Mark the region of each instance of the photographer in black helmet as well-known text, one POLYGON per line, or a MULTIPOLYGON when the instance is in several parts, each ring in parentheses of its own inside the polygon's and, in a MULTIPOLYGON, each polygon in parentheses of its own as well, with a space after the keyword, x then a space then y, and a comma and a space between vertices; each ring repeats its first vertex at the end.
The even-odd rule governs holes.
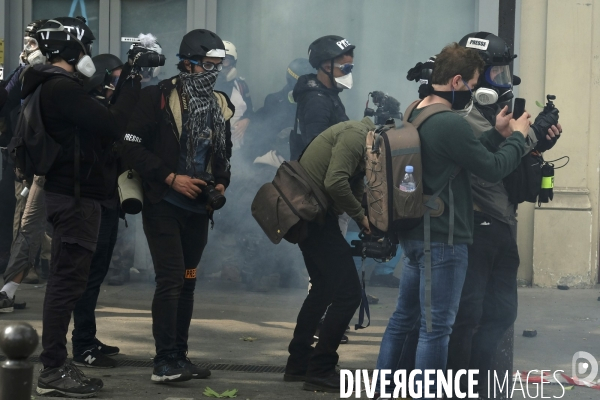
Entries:
MULTIPOLYGON (((448 369, 479 369, 480 376, 487 377, 487 371, 493 370, 494 358, 498 345, 507 330, 517 318, 517 274, 519 263, 517 236, 516 204, 511 203, 503 181, 488 182, 473 174, 471 180, 474 211, 474 225, 473 244, 469 247, 468 266, 458 311, 448 347, 448 369)), ((475 107, 466 118, 477 136, 495 124, 496 115, 513 99, 512 86, 520 83, 520 78, 511 75, 510 64, 516 56, 512 54, 504 40, 493 34, 485 32, 477 32, 464 36, 458 44, 470 48, 476 48, 485 63, 485 72, 481 75, 478 87, 474 93, 475 107)), ((562 127, 556 120, 554 124, 538 117, 529 129, 526 155, 531 150, 545 151, 553 147, 562 132, 562 127)), ((484 379, 480 379, 480 393, 487 393, 484 379)))
MULTIPOLYGON (((516 205, 510 201, 508 192, 503 181, 488 182, 472 173, 471 180, 474 214, 473 242, 468 249, 468 265, 457 314, 449 340, 447 368, 452 370, 467 369, 478 369, 480 377, 487 376, 487 372, 493 368, 497 347, 506 331, 515 321, 517 314, 517 274, 519 259, 516 237, 516 205)), ((473 94, 474 107, 465 118, 477 137, 495 125, 496 117, 513 99, 512 87, 520 83, 520 78, 511 74, 510 65, 515 57, 502 38, 487 32, 476 32, 464 36, 459 43, 464 47, 476 49, 485 63, 484 71, 480 76, 477 87, 473 94)), ((544 151, 553 147, 563 130, 556 119, 543 118, 543 110, 528 131, 525 156, 531 150, 544 151)), ((409 71, 407 78, 422 83, 419 93, 423 93, 435 65, 435 56, 423 64, 419 63, 409 71)), ((414 354, 402 354, 401 369, 414 367, 414 354)), ((419 332, 412 331, 409 340, 414 343, 419 332)), ((486 386, 480 386, 479 393, 487 393, 486 386)))
POLYGON ((290 154, 292 160, 297 160, 302 152, 315 137, 328 128, 338 123, 349 119, 345 112, 345 108, 339 97, 339 93, 344 89, 351 89, 353 84, 352 73, 355 46, 341 36, 329 35, 315 40, 309 47, 308 53, 309 61, 313 68, 317 69, 317 74, 310 74, 299 77, 293 92, 293 97, 298 106, 296 115, 297 125, 290 135, 290 154))
POLYGON ((114 106, 109 109, 94 99, 84 90, 76 73, 89 77, 96 71, 90 56, 94 35, 82 18, 59 17, 47 22, 39 29, 37 37, 42 53, 48 58, 49 64, 37 65, 27 69, 23 76, 22 97, 30 96, 40 87, 39 98, 41 119, 48 135, 62 147, 46 176, 45 184, 47 217, 53 228, 52 259, 44 302, 41 363, 44 367, 38 379, 37 394, 60 394, 79 397, 91 397, 103 386, 100 379, 87 379, 74 365, 67 363, 66 336, 72 312, 86 287, 92 258, 97 245, 102 202, 112 195, 106 185, 107 171, 104 164, 107 154, 124 130, 139 96, 140 78, 127 66, 125 82, 114 106))
POLYGON ((198 29, 189 32, 182 39, 179 51, 179 75, 143 89, 140 102, 127 129, 124 152, 127 156, 126 162, 142 176, 145 200, 142 213, 144 229, 152 257, 156 274, 156 289, 152 306, 153 330, 157 354, 154 359, 154 368, 151 380, 157 382, 182 381, 210 376, 210 370, 193 365, 187 357, 189 328, 193 310, 197 268, 207 241, 209 221, 212 217, 212 211, 223 205, 206 198, 207 193, 212 193, 213 199, 223 194, 230 181, 231 135, 229 119, 233 116, 234 108, 226 95, 213 89, 225 55, 225 47, 221 39, 210 30, 198 29), (209 183, 209 177, 215 181, 209 183))
MULTIPOLYGON (((119 200, 116 185, 120 161, 115 150, 106 154, 105 171, 105 185, 110 196, 100 203, 101 207, 101 217, 97 245, 90 266, 90 271, 85 291, 77 303, 73 312, 74 329, 72 333, 73 361, 74 365, 98 368, 112 368, 116 366, 116 361, 108 356, 119 354, 119 347, 106 345, 96 338, 96 329, 95 310, 101 286, 107 273, 116 241, 119 216, 119 200)), ((93 76, 84 81, 84 89, 102 104, 107 106, 116 88, 124 63, 117 57, 111 54, 101 54, 92 58, 96 71, 93 76)))

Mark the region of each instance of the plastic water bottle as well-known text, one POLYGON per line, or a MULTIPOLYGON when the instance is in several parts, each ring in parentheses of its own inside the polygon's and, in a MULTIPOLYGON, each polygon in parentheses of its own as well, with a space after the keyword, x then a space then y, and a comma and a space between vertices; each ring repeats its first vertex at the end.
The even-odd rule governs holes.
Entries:
POLYGON ((407 193, 413 192, 416 190, 416 186, 415 181, 413 175, 413 170, 414 172, 413 166, 407 165, 405 168, 405 173, 404 177, 399 186, 399 190, 405 192, 409 192, 407 193))

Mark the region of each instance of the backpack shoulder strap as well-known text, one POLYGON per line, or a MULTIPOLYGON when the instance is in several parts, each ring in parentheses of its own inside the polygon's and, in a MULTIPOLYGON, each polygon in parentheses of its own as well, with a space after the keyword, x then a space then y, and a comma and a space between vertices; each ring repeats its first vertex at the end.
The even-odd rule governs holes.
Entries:
POLYGON ((438 113, 445 112, 449 112, 452 110, 448 106, 441 104, 437 103, 431 105, 424 108, 421 112, 411 123, 414 127, 418 129, 420 125, 426 121, 430 117, 438 113))
POLYGON ((415 100, 408 107, 403 115, 403 122, 406 123, 407 123, 410 117, 410 116, 414 110, 421 101, 422 100, 415 100))

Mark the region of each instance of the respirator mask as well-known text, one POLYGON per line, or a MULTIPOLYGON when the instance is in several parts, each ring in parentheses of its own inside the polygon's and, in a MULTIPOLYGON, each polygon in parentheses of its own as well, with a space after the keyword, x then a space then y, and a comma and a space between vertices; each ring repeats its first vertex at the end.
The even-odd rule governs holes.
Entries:
POLYGON ((46 58, 39 49, 39 45, 36 39, 28 36, 24 37, 24 44, 23 51, 21 57, 22 62, 30 65, 43 64, 46 62, 46 58))
POLYGON ((482 85, 474 92, 474 100, 481 105, 489 105, 499 103, 505 103, 509 101, 514 97, 512 89, 512 80, 509 65, 504 65, 500 66, 489 66, 486 70, 482 77, 482 85))
POLYGON ((352 68, 353 70, 354 64, 349 63, 340 65, 336 63, 332 66, 339 68, 344 75, 340 77, 336 77, 334 78, 336 85, 337 89, 351 89, 353 85, 352 68))
POLYGON ((80 58, 74 66, 77 71, 83 75, 88 78, 92 77, 96 71, 96 69, 90 55, 92 51, 92 43, 85 45, 61 23, 55 20, 50 20, 47 22, 52 22, 57 24, 60 26, 56 28, 47 28, 39 30, 39 32, 48 32, 62 32, 68 35, 70 39, 80 45, 84 53, 84 56, 80 58))

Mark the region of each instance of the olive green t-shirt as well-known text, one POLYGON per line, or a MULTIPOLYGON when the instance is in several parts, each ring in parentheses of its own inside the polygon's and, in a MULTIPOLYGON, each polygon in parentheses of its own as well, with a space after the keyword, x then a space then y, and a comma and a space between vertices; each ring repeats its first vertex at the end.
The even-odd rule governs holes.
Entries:
MULTIPOLYGON (((484 132, 479 139, 475 137, 472 128, 463 117, 453 112, 443 112, 431 116, 419 127, 423 172, 423 186, 424 194, 431 195, 448 183, 448 179, 457 166, 462 168, 452 182, 452 188, 454 199, 454 230, 453 239, 455 244, 471 244, 473 232, 473 208, 470 177, 471 173, 491 182, 499 181, 513 171, 517 166, 525 151, 525 140, 522 134, 516 131, 506 140, 494 129, 484 132), (504 146, 494 153, 487 149, 495 149, 505 140, 504 146)), ((439 197, 444 203, 445 207, 443 215, 431 219, 431 242, 449 242, 449 189, 446 185, 439 197)), ((424 227, 422 221, 419 226, 402 236, 413 240, 424 240, 424 227)), ((412 121, 424 108, 414 110, 409 120, 412 121)))

